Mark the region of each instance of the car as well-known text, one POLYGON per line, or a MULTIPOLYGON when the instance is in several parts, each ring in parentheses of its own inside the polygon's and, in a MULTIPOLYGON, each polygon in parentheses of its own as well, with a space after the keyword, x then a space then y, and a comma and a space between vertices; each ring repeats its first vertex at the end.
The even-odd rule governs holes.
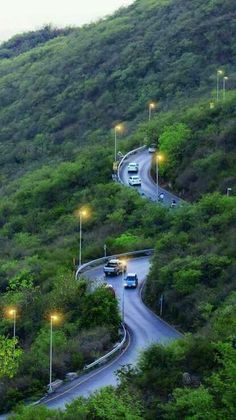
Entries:
POLYGON ((136 175, 137 176, 133 176, 129 177, 129 185, 133 186, 137 186, 141 185, 141 179, 140 177, 136 175))
POLYGON ((111 259, 105 264, 104 269, 104 273, 106 276, 111 275, 117 275, 121 274, 127 270, 126 264, 121 261, 122 260, 117 259, 113 258, 115 259, 111 259))
POLYGON ((139 164, 134 162, 130 162, 132 163, 129 163, 128 168, 128 172, 133 172, 137 173, 139 169, 139 164))
POLYGON ((136 288, 138 285, 138 277, 136 273, 128 273, 126 277, 125 278, 124 283, 124 287, 127 288, 136 288))
POLYGON ((155 153, 156 151, 156 145, 155 144, 151 144, 148 149, 148 152, 151 153, 155 153))

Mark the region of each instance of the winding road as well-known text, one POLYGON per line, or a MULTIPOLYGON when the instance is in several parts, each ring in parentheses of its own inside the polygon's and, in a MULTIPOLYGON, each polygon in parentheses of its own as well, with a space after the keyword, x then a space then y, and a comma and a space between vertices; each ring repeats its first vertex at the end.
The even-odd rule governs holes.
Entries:
MULTIPOLYGON (((143 303, 141 297, 141 291, 150 266, 150 256, 130 259, 127 263, 127 271, 137 273, 139 280, 139 287, 136 289, 128 290, 123 288, 123 280, 122 276, 110 277, 108 281, 114 287, 121 309, 124 298, 124 320, 127 327, 128 335, 127 346, 114 359, 107 364, 81 376, 73 381, 62 386, 52 394, 44 398, 40 403, 45 405, 50 408, 63 408, 78 396, 82 396, 86 397, 95 391, 104 386, 117 384, 116 371, 125 365, 130 364, 134 365, 137 362, 140 352, 152 343, 166 343, 171 340, 180 338, 181 334, 150 311, 143 303)), ((128 185, 128 166, 129 162, 135 162, 139 163, 139 172, 142 182, 141 187, 136 187, 140 194, 156 202, 156 185, 150 175, 150 170, 152 155, 146 150, 142 150, 126 158, 120 168, 120 179, 123 184, 128 185)), ((89 269, 83 274, 89 279, 104 283, 103 265, 98 267, 89 269)), ((164 200, 163 204, 169 206, 174 198, 177 203, 181 202, 179 198, 159 187, 159 192, 164 192, 164 200)))
MULTIPOLYGON (((141 290, 149 270, 151 256, 145 256, 145 257, 129 259, 127 262, 127 272, 134 272, 138 274, 139 282, 139 288, 130 290, 123 288, 123 280, 122 276, 110 277, 108 281, 114 287, 121 309, 124 297, 124 320, 127 327, 128 334, 128 338, 126 346, 116 357, 105 365, 94 370, 84 374, 73 381, 63 385, 52 394, 45 397, 38 403, 43 404, 50 408, 58 408, 62 409, 69 403, 79 396, 87 397, 93 392, 104 386, 113 385, 117 384, 116 372, 123 366, 129 364, 133 365, 137 362, 140 352, 152 343, 166 343, 171 340, 180 338, 181 334, 172 327, 158 317, 143 304, 141 297, 141 290)), ((126 158, 123 163, 120 169, 120 179, 123 184, 129 185, 128 180, 129 176, 127 167, 130 161, 139 163, 139 172, 142 182, 141 187, 138 187, 139 193, 155 202, 156 198, 156 185, 150 175, 150 167, 152 156, 147 150, 142 150, 126 158)), ((89 269, 83 274, 89 279, 104 283, 103 265, 98 267, 89 269)), ((169 206, 174 198, 178 204, 180 202, 179 198, 159 187, 159 191, 164 193, 164 204, 169 206)), ((7 415, 0 417, 6 419, 7 415)))
MULTIPOLYGON (((127 272, 138 272, 139 282, 139 288, 130 290, 128 289, 123 290, 123 281, 122 276, 110 277, 108 281, 114 288, 121 307, 122 306, 123 292, 124 291, 125 322, 128 328, 128 342, 125 350, 109 363, 79 378, 68 384, 63 386, 50 396, 43 400, 43 404, 51 408, 64 408, 66 404, 70 402, 75 398, 79 396, 87 396, 96 390, 104 386, 111 385, 116 385, 117 381, 115 372, 124 365, 129 364, 134 364, 137 360, 141 350, 153 343, 165 343, 169 341, 180 337, 180 335, 175 329, 153 314, 143 303, 140 296, 142 285, 148 273, 150 264, 150 256, 140 258, 130 259, 127 264, 127 272)), ((104 282, 103 265, 86 271, 86 278, 104 282)))
MULTIPOLYGON (((119 170, 119 176, 122 183, 129 186, 129 178, 131 174, 128 173, 128 164, 131 162, 135 162, 139 164, 139 171, 138 175, 140 176, 142 182, 140 187, 131 187, 138 190, 140 194, 153 201, 157 201, 157 186, 151 176, 150 172, 152 157, 153 155, 146 149, 137 152, 128 156, 125 159, 119 170)), ((163 204, 169 207, 174 199, 177 204, 181 202, 180 198, 168 191, 164 189, 159 186, 158 191, 164 195, 163 204)))
MULTIPOLYGON (((152 343, 166 343, 181 336, 176 330, 152 313, 144 304, 141 299, 141 291, 143 283, 149 271, 150 263, 150 256, 141 258, 129 259, 127 266, 127 272, 137 272, 139 279, 139 288, 132 290, 123 289, 123 281, 122 276, 114 277, 110 277, 108 281, 114 288, 121 308, 124 297, 124 320, 126 324, 128 332, 128 344, 122 352, 106 365, 84 375, 70 383, 62 386, 55 392, 44 399, 42 403, 51 408, 64 408, 66 404, 70 402, 78 396, 82 396, 86 397, 96 390, 104 386, 117 384, 116 371, 125 365, 130 364, 134 365, 137 362, 140 352, 152 343)), ((139 163, 139 172, 142 182, 141 187, 136 187, 140 194, 153 201, 156 201, 156 185, 150 175, 150 170, 152 155, 145 149, 127 157, 124 161, 120 168, 119 176, 122 183, 129 186, 129 181, 128 166, 129 162, 135 162, 139 163)), ((104 282, 103 266, 98 267, 87 270, 85 274, 87 278, 100 282, 104 282)), ((179 204, 180 199, 171 193, 159 187, 159 192, 164 192, 164 197, 163 204, 169 206, 173 199, 179 204)))

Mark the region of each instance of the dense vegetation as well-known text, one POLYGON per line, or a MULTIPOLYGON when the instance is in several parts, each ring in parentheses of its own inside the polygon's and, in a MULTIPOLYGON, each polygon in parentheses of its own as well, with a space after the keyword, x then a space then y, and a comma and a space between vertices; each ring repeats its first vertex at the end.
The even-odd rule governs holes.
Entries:
MULTIPOLYGON (((74 271, 77 263, 79 231, 78 210, 86 206, 89 215, 83 224, 83 260, 100 257, 105 243, 109 254, 152 246, 156 248, 145 292, 145 301, 159 314, 158 299, 164 295, 164 318, 185 331, 192 331, 193 335, 168 347, 154 346, 142 355, 137 369, 120 372, 121 388, 104 390, 86 401, 81 399, 71 405, 64 414, 38 408, 38 418, 156 418, 185 418, 234 419, 234 403, 235 351, 231 343, 235 336, 235 199, 234 195, 235 179, 236 93, 227 91, 226 98, 210 108, 210 96, 215 94, 216 69, 220 66, 230 78, 230 87, 234 87, 235 67, 234 0, 191 0, 185 3, 180 0, 138 0, 126 10, 122 9, 110 18, 77 30, 60 31, 47 27, 38 32, 15 37, 0 47, 0 148, 1 152, 0 183, 1 198, 0 211, 0 377, 0 410, 8 410, 18 402, 41 394, 48 381, 49 314, 54 310, 62 314, 59 325, 55 327, 56 350, 53 367, 54 377, 62 378, 67 370, 78 370, 117 341, 120 319, 117 302, 103 286, 94 290, 83 280, 75 282, 74 271), (161 182, 195 204, 185 204, 179 209, 166 209, 148 202, 133 191, 111 182, 112 152, 110 130, 118 120, 125 120, 127 129, 124 140, 119 139, 122 152, 145 142, 155 142, 165 158, 160 168, 161 182), (6 318, 6 309, 13 306, 17 308, 17 343, 12 338, 12 321, 6 318), (159 100, 158 110, 149 123, 140 121, 147 120, 147 105, 150 98, 159 100), (228 187, 232 188, 232 197, 224 195, 228 187), (189 373, 188 384, 183 378, 183 373, 189 373), (17 348, 13 361, 11 350, 17 348)), ((18 418, 32 418, 32 409, 20 411, 18 418)))
POLYGON ((155 309, 158 296, 164 295, 165 318, 188 331, 196 331, 207 322, 214 312, 228 297, 235 288, 235 246, 234 242, 235 232, 235 206, 236 202, 235 197, 230 197, 215 194, 205 196, 200 202, 193 206, 187 206, 178 210, 171 220, 169 230, 160 235, 156 244, 156 251, 146 287, 146 301, 155 309))
POLYGON ((218 104, 214 102, 212 109, 207 102, 198 103, 193 107, 173 113, 166 113, 156 125, 156 131, 158 135, 159 150, 163 154, 165 162, 161 165, 160 170, 164 182, 166 181, 171 182, 173 188, 178 191, 184 198, 191 199, 196 199, 202 196, 206 193, 216 191, 225 194, 228 187, 235 189, 236 183, 235 168, 236 164, 235 147, 236 125, 236 109, 235 104, 236 98, 235 91, 228 95, 226 100, 218 104))
POLYGON ((42 44, 43 44, 50 40, 59 36, 67 35, 69 32, 73 31, 69 29, 60 29, 54 28, 50 25, 46 25, 41 29, 37 31, 33 31, 25 33, 18 35, 16 35, 9 40, 1 44, 0 49, 0 58, 10 58, 15 57, 42 44))
MULTIPOLYGON (((107 132, 118 119, 129 121, 129 126, 134 127, 133 121, 145 116, 148 100, 157 98, 160 108, 166 110, 175 103, 179 108, 180 103, 194 97, 205 95, 210 97, 215 88, 217 68, 221 67, 230 78, 228 86, 235 86, 235 46, 234 17, 235 9, 233 0, 190 0, 186 2, 179 0, 139 0, 127 9, 121 9, 114 16, 99 22, 71 32, 64 36, 56 36, 48 42, 43 41, 55 33, 46 28, 27 40, 31 47, 25 52, 15 57, 2 59, 0 63, 0 96, 1 100, 0 119, 0 139, 2 155, 0 179, 2 187, 17 174, 46 162, 57 161, 75 156, 81 144, 102 142, 108 137, 107 132), (35 47, 35 37, 43 40, 42 44, 35 47)), ((9 49, 14 52, 14 45, 9 49)), ((7 44, 14 43, 14 39, 7 44)))

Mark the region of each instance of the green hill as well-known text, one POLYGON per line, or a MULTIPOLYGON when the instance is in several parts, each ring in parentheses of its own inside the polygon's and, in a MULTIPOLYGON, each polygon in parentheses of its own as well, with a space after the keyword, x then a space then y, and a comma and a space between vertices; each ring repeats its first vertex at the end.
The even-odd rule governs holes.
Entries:
MULTIPOLYGON (((129 395, 134 391, 137 398, 144 418, 179 418, 214 405, 210 420, 219 406, 221 417, 226 417, 228 392, 223 383, 229 369, 232 378, 234 370, 232 351, 227 351, 235 335, 234 310, 235 267, 234 236, 235 197, 225 197, 226 187, 235 187, 235 63, 236 59, 235 22, 234 0, 158 0, 138 0, 132 5, 97 23, 78 29, 60 31, 49 28, 15 37, 0 46, 0 190, 2 199, 0 205, 0 344, 3 349, 15 344, 1 336, 12 337, 12 325, 6 317, 5 309, 16 305, 18 312, 17 333, 23 353, 1 365, 0 410, 9 410, 20 401, 33 395, 41 395, 48 377, 48 313, 59 309, 65 316, 55 335, 57 349, 53 373, 61 378, 67 370, 78 369, 111 346, 117 339, 117 327, 120 320, 116 302, 103 287, 92 293, 83 282, 74 281, 74 272, 77 261, 79 235, 78 209, 87 205, 90 215, 83 225, 83 261, 102 256, 105 242, 111 254, 146 247, 157 247, 145 294, 146 302, 158 313, 157 300, 164 294, 164 317, 184 330, 200 334, 171 347, 150 349, 141 360, 138 371, 125 373, 122 378, 125 392, 129 395), (160 169, 161 182, 193 203, 173 212, 144 200, 134 191, 111 182, 113 139, 111 130, 118 121, 125 121, 126 131, 119 145, 123 152, 144 142, 156 142, 165 159, 160 169), (210 391, 201 388, 186 402, 180 377, 186 370, 198 375, 205 387, 209 385, 210 391), (219 104, 215 102, 216 72, 220 67, 229 78, 225 101, 222 97, 222 78, 219 104), (158 109, 147 123, 149 99, 158 101, 158 109), (209 384, 208 379, 212 373, 219 376, 209 384), (190 403, 189 411, 180 409, 190 403), (97 313, 90 313, 91 307, 96 307, 97 313)), ((117 401, 131 409, 133 404, 118 390, 117 401)))
MULTIPOLYGON (((190 0, 148 1, 136 1, 129 9, 122 9, 113 16, 99 22, 68 33, 63 36, 57 36, 46 29, 39 34, 25 37, 31 48, 27 52, 28 47, 20 48, 16 56, 0 60, 0 96, 1 100, 0 117, 0 132, 1 154, 5 157, 1 162, 1 175, 2 183, 6 183, 8 178, 46 162, 64 159, 74 155, 81 144, 87 143, 102 142, 109 129, 119 120, 130 122, 130 128, 134 127, 131 121, 146 117, 147 102, 151 99, 156 99, 159 103, 160 109, 168 109, 173 105, 204 95, 210 97, 215 87, 216 71, 220 66, 230 78, 230 87, 235 86, 235 29, 234 25, 235 9, 233 0, 221 1, 190 0), (39 45, 40 35, 43 42, 39 45), (46 42, 47 37, 52 39, 46 42)), ((14 37, 2 49, 10 45, 14 53, 14 37)))
MULTIPOLYGON (((236 92, 232 91, 226 95, 225 100, 218 103, 204 100, 197 102, 192 106, 186 106, 156 115, 149 124, 141 124, 133 137, 137 143, 145 137, 148 143, 156 142, 163 159, 159 168, 162 184, 177 191, 183 198, 193 201, 207 193, 217 191, 225 194, 228 188, 235 189, 236 181, 235 170, 236 162, 235 149, 236 127, 236 92)), ((155 162, 153 162, 153 175, 155 179, 155 162)))

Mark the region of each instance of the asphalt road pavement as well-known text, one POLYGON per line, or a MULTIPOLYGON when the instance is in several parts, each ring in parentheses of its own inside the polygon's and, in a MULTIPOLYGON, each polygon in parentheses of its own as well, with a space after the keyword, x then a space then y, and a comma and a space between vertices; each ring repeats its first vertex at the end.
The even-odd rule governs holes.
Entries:
MULTIPOLYGON (((147 149, 140 151, 135 154, 131 155, 125 160, 120 169, 120 178, 122 183, 129 186, 129 178, 132 174, 128 172, 128 164, 131 162, 135 162, 139 164, 139 170, 138 174, 141 179, 141 186, 131 187, 138 190, 140 194, 153 201, 157 201, 157 186, 151 176, 150 171, 152 158, 153 154, 149 153, 147 149)), ((164 189, 159 186, 158 190, 159 194, 162 193, 164 194, 163 204, 169 207, 174 199, 177 205, 181 202, 180 198, 168 191, 164 189)))

